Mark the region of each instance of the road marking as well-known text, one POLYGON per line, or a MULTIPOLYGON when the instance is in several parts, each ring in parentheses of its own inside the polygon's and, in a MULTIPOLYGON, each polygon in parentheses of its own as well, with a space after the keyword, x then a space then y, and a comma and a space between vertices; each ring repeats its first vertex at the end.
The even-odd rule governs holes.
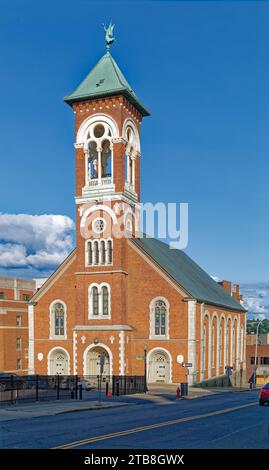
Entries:
POLYGON ((106 440, 111 439, 118 437, 141 432, 158 428, 174 425, 179 423, 191 421, 213 416, 219 415, 227 413, 252 406, 257 405, 257 401, 247 404, 223 409, 211 412, 193 416, 162 422, 121 431, 103 435, 88 438, 54 447, 51 449, 69 449, 77 447, 84 445, 106 440))

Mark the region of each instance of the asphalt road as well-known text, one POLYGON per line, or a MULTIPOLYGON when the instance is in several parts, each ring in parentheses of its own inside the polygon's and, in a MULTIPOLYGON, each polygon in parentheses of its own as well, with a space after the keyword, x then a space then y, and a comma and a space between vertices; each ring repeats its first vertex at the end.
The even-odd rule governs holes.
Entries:
POLYGON ((228 392, 192 400, 161 400, 155 401, 132 399, 133 404, 129 406, 107 410, 87 411, 13 421, 0 422, 0 448, 26 449, 43 448, 57 448, 61 447, 83 449, 141 449, 145 448, 166 449, 186 449, 190 448, 205 449, 221 449, 225 448, 236 449, 269 449, 269 437, 268 433, 269 419, 269 406, 260 407, 257 400, 258 395, 255 390, 245 392, 228 392))

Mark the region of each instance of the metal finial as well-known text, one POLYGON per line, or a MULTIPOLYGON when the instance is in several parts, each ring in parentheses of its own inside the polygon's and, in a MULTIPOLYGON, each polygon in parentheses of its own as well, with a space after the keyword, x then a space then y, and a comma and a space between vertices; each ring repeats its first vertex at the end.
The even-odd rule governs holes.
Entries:
POLYGON ((105 33, 105 37, 107 52, 109 49, 111 44, 115 42, 115 38, 113 35, 113 30, 115 25, 113 23, 112 25, 112 20, 111 20, 108 27, 107 28, 103 22, 103 25, 105 33))

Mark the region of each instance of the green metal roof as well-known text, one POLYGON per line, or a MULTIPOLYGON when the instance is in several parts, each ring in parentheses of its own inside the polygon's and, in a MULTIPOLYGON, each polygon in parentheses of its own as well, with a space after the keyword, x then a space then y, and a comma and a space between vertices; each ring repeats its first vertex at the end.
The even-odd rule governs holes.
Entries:
POLYGON ((124 95, 138 110, 143 116, 147 116, 150 114, 148 111, 140 102, 115 61, 108 50, 105 54, 87 76, 80 84, 75 91, 64 98, 64 101, 70 104, 87 99, 91 99, 120 94, 124 95))
POLYGON ((234 310, 245 312, 244 307, 231 296, 201 268, 183 251, 176 249, 172 249, 165 243, 159 240, 152 238, 146 238, 146 236, 142 238, 134 238, 130 240, 141 249, 157 264, 169 275, 192 297, 199 301, 223 307, 234 310))

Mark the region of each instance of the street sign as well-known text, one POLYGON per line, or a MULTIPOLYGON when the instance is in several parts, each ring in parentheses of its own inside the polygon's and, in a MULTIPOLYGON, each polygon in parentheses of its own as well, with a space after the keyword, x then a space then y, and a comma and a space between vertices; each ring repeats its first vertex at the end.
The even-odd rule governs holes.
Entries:
POLYGON ((227 376, 231 376, 232 374, 233 367, 231 366, 225 366, 225 373, 227 376))
POLYGON ((182 364, 184 360, 184 359, 183 355, 178 355, 177 358, 177 362, 180 364, 182 364))
POLYGON ((183 367, 189 368, 192 367, 192 363, 183 363, 183 365, 182 363, 183 367))

